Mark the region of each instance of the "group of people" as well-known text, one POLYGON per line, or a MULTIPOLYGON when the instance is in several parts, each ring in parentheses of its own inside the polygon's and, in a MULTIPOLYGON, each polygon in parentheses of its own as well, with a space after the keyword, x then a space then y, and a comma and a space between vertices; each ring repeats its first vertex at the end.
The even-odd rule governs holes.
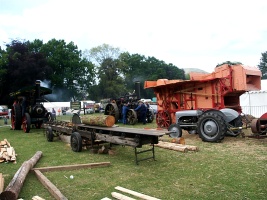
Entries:
MULTIPOLYGON (((145 125, 146 123, 146 117, 147 109, 149 109, 149 105, 147 102, 146 104, 142 101, 140 99, 138 107, 137 106, 134 110, 138 112, 138 116, 139 116, 141 122, 145 125)), ((129 107, 129 103, 125 103, 122 108, 123 124, 127 124, 127 113, 130 108, 129 107)))

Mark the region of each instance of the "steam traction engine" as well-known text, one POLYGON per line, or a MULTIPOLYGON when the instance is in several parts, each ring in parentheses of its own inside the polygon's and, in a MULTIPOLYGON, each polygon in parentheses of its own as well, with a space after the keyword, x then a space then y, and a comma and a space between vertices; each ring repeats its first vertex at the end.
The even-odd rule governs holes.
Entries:
MULTIPOLYGON (((127 113, 127 122, 132 125, 139 121, 138 113, 134 110, 138 105, 138 103, 140 99, 140 82, 136 82, 135 85, 135 90, 133 93, 129 93, 124 96, 117 99, 111 99, 111 101, 106 105, 105 110, 105 115, 111 115, 115 117, 115 122, 116 122, 120 119, 122 119, 122 108, 124 104, 124 103, 128 103, 129 110, 127 113)), ((152 108, 149 108, 148 110, 147 108, 146 121, 149 123, 153 122, 154 118, 154 113, 152 108)))
POLYGON ((226 134, 236 136, 240 133, 242 128, 241 112, 241 108, 238 97, 247 91, 261 89, 261 73, 257 68, 245 66, 240 64, 223 64, 216 67, 214 72, 210 74, 190 73, 190 80, 174 80, 160 79, 156 81, 146 81, 144 87, 145 88, 153 88, 157 98, 158 113, 156 117, 156 122, 159 128, 160 127, 168 128, 171 137, 182 137, 182 128, 190 133, 198 133, 201 139, 208 142, 218 142, 222 140, 226 134))
POLYGON ((53 117, 52 113, 48 112, 42 103, 43 101, 42 97, 47 94, 51 94, 53 90, 40 86, 40 81, 36 81, 36 82, 35 86, 29 86, 12 93, 10 93, 11 98, 13 98, 13 103, 11 111, 11 125, 13 130, 20 130, 22 125, 22 127, 24 132, 28 133, 30 130, 31 124, 34 124, 36 128, 41 128, 43 122, 49 121, 53 121, 53 117))

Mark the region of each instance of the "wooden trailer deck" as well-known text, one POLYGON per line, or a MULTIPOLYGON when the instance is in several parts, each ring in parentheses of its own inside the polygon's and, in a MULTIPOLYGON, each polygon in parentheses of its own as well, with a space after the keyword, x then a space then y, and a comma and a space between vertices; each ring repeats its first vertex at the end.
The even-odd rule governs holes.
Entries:
POLYGON ((144 129, 133 128, 117 127, 115 126, 111 127, 107 127, 93 126, 82 124, 75 124, 72 126, 66 126, 69 124, 67 123, 46 122, 48 123, 43 124, 46 131, 47 140, 51 139, 51 134, 56 135, 62 134, 71 136, 70 141, 71 146, 73 151, 78 152, 82 150, 82 146, 90 146, 93 148, 94 145, 100 142, 104 142, 112 144, 116 144, 126 146, 132 146, 135 150, 135 156, 136 164, 143 160, 151 159, 155 159, 155 153, 154 144, 158 144, 159 137, 163 136, 167 132, 166 130, 144 129), (144 153, 146 152, 152 152, 152 156, 147 157, 142 159, 138 159, 138 154, 144 153), (142 145, 147 145, 151 145, 151 148, 143 150, 137 150, 137 148, 142 148, 142 145))

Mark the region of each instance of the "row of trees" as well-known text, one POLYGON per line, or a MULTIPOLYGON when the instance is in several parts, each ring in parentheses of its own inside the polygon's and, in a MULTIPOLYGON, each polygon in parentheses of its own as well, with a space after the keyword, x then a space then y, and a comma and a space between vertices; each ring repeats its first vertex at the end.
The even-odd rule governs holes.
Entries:
MULTIPOLYGON (((22 41, 14 40, 7 44, 5 49, 0 47, 0 104, 10 104, 9 93, 16 91, 26 86, 33 85, 36 79, 48 84, 53 91, 49 98, 50 101, 74 101, 78 100, 89 99, 98 101, 104 98, 118 98, 126 93, 134 90, 134 85, 135 81, 140 81, 142 86, 145 80, 156 80, 161 78, 174 79, 185 79, 184 70, 180 69, 172 64, 168 64, 153 57, 147 57, 137 54, 131 54, 127 52, 121 52, 119 48, 115 48, 106 44, 81 52, 73 42, 67 43, 63 40, 52 39, 46 43, 38 39, 31 41, 22 41)), ((142 98, 153 98, 153 90, 146 90, 142 89, 141 94, 142 98)))

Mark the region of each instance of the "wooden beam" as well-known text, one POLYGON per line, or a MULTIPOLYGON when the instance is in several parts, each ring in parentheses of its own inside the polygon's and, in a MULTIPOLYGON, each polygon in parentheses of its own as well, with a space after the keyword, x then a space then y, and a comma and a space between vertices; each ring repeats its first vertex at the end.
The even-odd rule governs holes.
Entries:
POLYGON ((71 165, 57 166, 49 167, 35 168, 31 169, 34 170, 38 170, 42 172, 54 171, 69 170, 74 170, 86 168, 91 168, 100 167, 109 166, 110 164, 110 162, 101 162, 99 163, 80 164, 71 165))
POLYGON ((111 193, 112 197, 113 197, 119 200, 137 200, 135 199, 122 194, 115 192, 113 192, 111 193))
POLYGON ((29 160, 24 162, 16 173, 13 178, 9 184, 6 188, 5 191, 0 194, 0 199, 17 200, 20 191, 22 187, 26 177, 30 170, 37 162, 41 157, 43 152, 39 151, 29 160))
POLYGON ((0 175, 0 194, 3 192, 4 188, 4 179, 1 172, 0 175))
POLYGON ((38 170, 34 170, 35 173, 40 182, 45 186, 53 197, 58 200, 67 200, 67 199, 56 187, 53 183, 48 180, 50 179, 48 179, 38 170))
POLYGON ((160 199, 146 195, 138 192, 134 191, 118 186, 114 188, 116 189, 123 192, 127 193, 140 198, 146 200, 160 200, 160 199))

